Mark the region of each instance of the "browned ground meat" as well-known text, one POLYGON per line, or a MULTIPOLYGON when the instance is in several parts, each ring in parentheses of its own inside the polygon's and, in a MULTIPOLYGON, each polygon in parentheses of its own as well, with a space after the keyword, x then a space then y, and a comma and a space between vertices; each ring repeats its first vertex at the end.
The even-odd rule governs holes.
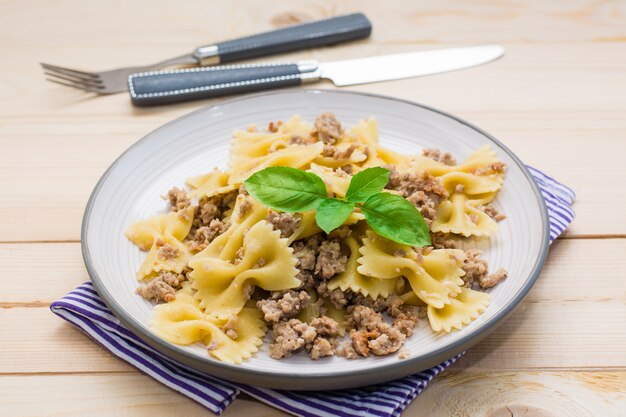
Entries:
POLYGON ((358 147, 354 144, 350 144, 347 148, 343 150, 331 145, 327 145, 323 147, 322 155, 326 157, 330 157, 336 160, 345 159, 349 158, 354 152, 358 147))
POLYGON ((288 291, 284 293, 278 292, 274 292, 270 298, 258 301, 256 306, 263 312, 265 321, 276 323, 286 318, 291 318, 295 316, 310 303, 310 295, 305 291, 288 291))
POLYGON ((348 342, 344 342, 337 350, 337 355, 343 357, 347 359, 357 359, 359 356, 355 350, 352 341, 348 342))
POLYGON ((317 360, 321 358, 321 357, 332 356, 335 354, 335 349, 337 345, 336 339, 328 339, 321 337, 316 337, 311 345, 307 346, 307 350, 312 360, 317 360))
POLYGON ((409 310, 407 310, 397 315, 392 324, 392 326, 398 330, 407 337, 411 336, 419 318, 417 313, 409 310))
POLYGON ((174 259, 179 256, 180 250, 170 245, 159 238, 156 241, 156 246, 159 248, 157 254, 158 257, 166 261, 169 260, 174 259))
POLYGON ((238 193, 235 191, 229 193, 221 194, 211 197, 202 197, 195 209, 193 223, 185 242, 192 251, 201 251, 214 239, 228 228, 229 224, 224 215, 225 212, 230 209, 238 193))
POLYGON ((496 285, 500 282, 507 278, 508 272, 504 268, 500 268, 493 273, 479 278, 479 284, 481 288, 485 289, 490 288, 496 285))
POLYGON ((250 212, 252 208, 252 204, 248 199, 244 199, 239 206, 237 215, 240 219, 243 218, 250 212))
POLYGON ((316 331, 319 336, 333 337, 337 336, 339 328, 338 323, 333 319, 327 316, 322 316, 312 320, 310 324, 316 331))
POLYGON ((145 284, 141 284, 136 291, 140 296, 147 300, 157 302, 169 302, 175 300, 175 292, 186 278, 183 274, 178 274, 167 271, 161 271, 157 277, 145 284))
POLYGON ((340 309, 344 308, 349 302, 349 297, 343 291, 338 288, 331 290, 329 289, 326 281, 321 281, 323 282, 316 281, 317 289, 318 294, 323 298, 329 301, 335 308, 340 309))
POLYGON ((237 339, 238 335, 236 331, 236 328, 238 324, 238 315, 234 314, 232 314, 221 328, 228 337, 234 340, 237 339))
POLYGON ((212 219, 209 226, 202 226, 195 230, 193 240, 189 240, 187 241, 189 248, 193 251, 201 251, 218 236, 224 232, 229 226, 228 222, 224 223, 221 219, 212 219))
MULTIPOLYGON (((379 356, 386 355, 397 351, 402 347, 407 336, 411 334, 417 320, 417 315, 407 313, 398 315, 393 325, 386 323, 380 313, 369 307, 361 305, 357 305, 348 309, 349 313, 346 317, 346 323, 351 330, 349 335, 352 342, 353 351, 362 356, 368 356, 370 353, 379 356)), ((344 349, 342 355, 351 354, 344 349)))
POLYGON ((500 174, 505 172, 506 168, 506 163, 498 161, 500 162, 495 162, 488 165, 488 166, 475 169, 472 173, 476 175, 487 175, 500 174))
POLYGON ((433 176, 427 172, 423 172, 419 174, 407 173, 399 173, 392 164, 386 167, 391 170, 389 182, 386 188, 399 191, 401 195, 417 207, 428 224, 433 220, 436 214, 436 209, 442 199, 448 197, 448 193, 438 178, 433 176))
POLYGON ((183 211, 191 205, 191 202, 187 195, 185 191, 176 187, 174 187, 168 191, 167 196, 168 200, 171 205, 173 211, 183 211))
POLYGON ((303 137, 298 135, 294 135, 289 139, 289 144, 306 145, 310 144, 315 143, 316 139, 310 136, 308 137, 303 137))
POLYGON ((268 212, 267 219, 268 223, 276 230, 280 230, 282 238, 286 238, 292 235, 295 231, 301 224, 301 215, 294 213, 281 213, 271 210, 268 212))
POLYGON ((349 175, 352 175, 354 170, 353 165, 347 164, 337 169, 337 172, 343 172, 349 175))
POLYGON ((493 219, 498 222, 505 219, 506 217, 507 216, 501 213, 491 205, 489 203, 488 205, 477 207, 483 211, 493 219))
POLYGON ((348 257, 341 252, 340 242, 327 240, 322 242, 319 248, 319 255, 318 253, 315 269, 315 274, 319 275, 322 279, 326 280, 337 274, 345 271, 345 267, 348 260, 348 257))
POLYGON ((335 143, 340 139, 343 132, 341 124, 333 113, 327 112, 319 115, 315 121, 313 134, 318 140, 331 145, 335 143))
POLYGON ((334 355, 336 353, 338 329, 339 329, 338 323, 334 320, 326 316, 322 316, 312 320, 310 326, 316 330, 317 335, 311 347, 307 346, 307 349, 312 359, 316 360, 322 357, 334 355))
POLYGON ((351 306, 363 306, 368 307, 379 313, 385 313, 392 317, 396 317, 404 313, 406 309, 402 298, 392 293, 388 298, 380 297, 373 299, 371 297, 358 294, 350 293, 349 296, 351 306))
POLYGON ((276 122, 273 121, 269 122, 267 130, 270 132, 276 133, 281 125, 282 125, 282 121, 278 121, 276 122))
POLYGON ((480 258, 482 251, 475 249, 470 249, 466 251, 466 257, 462 268, 466 274, 462 278, 464 281, 466 287, 471 287, 474 282, 478 282, 482 278, 488 273, 488 264, 487 260, 480 258))
POLYGON ((434 160, 442 163, 446 165, 452 166, 457 164, 456 160, 450 153, 446 152, 442 154, 440 150, 436 148, 427 148, 423 150, 423 156, 430 158, 434 160))
POLYGON ((288 357, 305 347, 306 344, 311 345, 314 341, 317 335, 315 329, 311 326, 296 319, 291 319, 287 321, 282 321, 274 325, 272 331, 272 340, 269 346, 269 352, 271 358, 278 359, 288 357))
POLYGON ((436 249, 457 249, 457 244, 455 240, 451 238, 449 234, 440 233, 439 231, 435 233, 431 233, 431 237, 432 247, 436 249))

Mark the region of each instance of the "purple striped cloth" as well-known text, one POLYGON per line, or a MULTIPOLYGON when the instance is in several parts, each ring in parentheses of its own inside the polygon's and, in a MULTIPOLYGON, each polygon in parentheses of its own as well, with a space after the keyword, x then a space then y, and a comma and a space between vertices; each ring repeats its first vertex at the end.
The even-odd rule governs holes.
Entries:
MULTIPOLYGON (((193 369, 160 353, 145 343, 119 322, 99 297, 91 282, 87 282, 51 305, 52 312, 76 326, 112 353, 167 386, 196 401, 219 416, 241 391, 275 408, 297 416, 316 417, 375 417, 399 416, 405 408, 426 386, 435 376, 456 361, 462 354, 448 360, 430 369, 391 382, 355 389, 312 392, 299 392, 268 389, 224 381, 193 369)), ((571 206, 575 198, 574 191, 534 168, 528 167, 540 188, 547 205, 550 223, 550 242, 556 239, 568 226, 575 216, 571 206)))

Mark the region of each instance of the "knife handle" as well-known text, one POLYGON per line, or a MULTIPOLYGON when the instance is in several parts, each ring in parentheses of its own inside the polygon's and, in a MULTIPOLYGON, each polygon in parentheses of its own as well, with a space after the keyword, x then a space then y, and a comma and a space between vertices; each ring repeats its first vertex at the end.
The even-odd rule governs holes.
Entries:
POLYGON ((371 33, 372 27, 371 23, 363 13, 356 13, 288 27, 281 29, 197 48, 194 53, 194 57, 199 61, 200 65, 213 65, 280 53, 296 50, 339 43, 368 37, 371 33))
POLYGON ((296 63, 272 64, 254 64, 204 67, 166 71, 158 71, 134 74, 130 75, 128 81, 132 104, 138 106, 146 106, 186 101, 283 87, 299 85, 305 82, 312 82, 320 80, 317 61, 303 61, 296 63))

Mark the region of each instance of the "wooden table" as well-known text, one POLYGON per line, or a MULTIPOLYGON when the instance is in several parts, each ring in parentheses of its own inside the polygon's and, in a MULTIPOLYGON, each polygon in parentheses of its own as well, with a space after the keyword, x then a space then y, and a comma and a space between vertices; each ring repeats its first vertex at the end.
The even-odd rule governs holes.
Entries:
MULTIPOLYGON (((38 61, 95 69, 146 63, 185 52, 198 45, 307 20, 363 10, 375 24, 372 39, 350 45, 296 53, 283 58, 332 59, 451 46, 499 42, 507 48, 506 57, 490 65, 442 75, 354 87, 359 90, 419 101, 461 116, 494 134, 529 164, 536 166, 573 187, 578 194, 577 218, 565 236, 553 245, 547 266, 530 294, 507 322, 436 380, 406 411, 406 416, 626 416, 626 135, 626 2, 622 1, 375 1, 329 1, 283 2, 233 1, 226 2, 184 1, 109 2, 6 0, 0 2, 0 311, 0 416, 166 416, 170 415, 205 416, 208 412, 192 401, 168 389, 120 361, 48 311, 48 304, 89 278, 81 260, 79 237, 81 216, 89 194, 101 174, 122 151, 151 130, 210 101, 144 109, 133 108, 125 94, 100 97, 45 82, 38 61)), ((225 412, 225 416, 282 414, 249 398, 240 398, 225 412)))

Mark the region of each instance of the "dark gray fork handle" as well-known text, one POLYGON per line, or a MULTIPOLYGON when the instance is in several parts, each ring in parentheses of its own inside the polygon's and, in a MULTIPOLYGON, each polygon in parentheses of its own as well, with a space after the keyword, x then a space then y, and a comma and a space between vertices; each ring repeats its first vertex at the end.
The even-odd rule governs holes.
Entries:
POLYGON ((212 65, 230 62, 302 49, 339 43, 369 37, 373 26, 363 13, 356 13, 288 27, 281 29, 201 47, 196 49, 194 55, 201 65, 212 65))
POLYGON ((159 71, 135 74, 129 77, 129 90, 133 104, 139 106, 146 106, 186 101, 283 87, 299 85, 304 81, 310 82, 319 80, 318 66, 314 60, 305 62, 282 64, 257 64, 205 67, 166 71, 159 71))

